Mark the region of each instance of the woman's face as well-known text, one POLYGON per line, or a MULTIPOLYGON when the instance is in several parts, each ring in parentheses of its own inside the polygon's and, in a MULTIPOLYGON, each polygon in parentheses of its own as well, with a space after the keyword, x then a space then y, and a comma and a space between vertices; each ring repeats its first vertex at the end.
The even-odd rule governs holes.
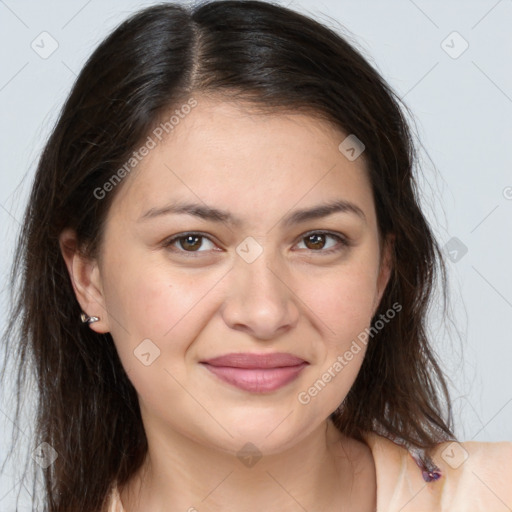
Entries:
POLYGON ((377 307, 390 273, 387 265, 381 264, 376 214, 363 156, 350 161, 338 147, 347 136, 324 122, 305 115, 255 114, 229 103, 196 96, 197 106, 179 120, 168 137, 157 142, 120 187, 109 211, 98 266, 90 275, 98 290, 98 303, 87 305, 87 312, 102 319, 90 327, 102 333, 110 330, 123 365, 138 394, 146 431, 175 433, 206 445, 236 452, 249 441, 265 454, 289 448, 321 425, 345 398, 359 371, 366 349, 361 337, 377 307), (289 357, 254 360, 251 355, 270 355, 287 353, 289 357), (249 357, 229 357, 215 363, 212 358, 241 353, 249 357), (329 213, 320 208, 336 203, 340 206, 329 213))

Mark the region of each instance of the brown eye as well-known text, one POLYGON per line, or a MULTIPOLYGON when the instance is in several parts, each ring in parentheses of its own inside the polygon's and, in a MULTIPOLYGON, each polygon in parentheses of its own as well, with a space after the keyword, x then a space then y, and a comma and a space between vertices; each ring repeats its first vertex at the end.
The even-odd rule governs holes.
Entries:
POLYGON ((325 234, 312 234, 304 238, 306 247, 313 250, 318 250, 323 248, 325 244, 325 240, 326 236, 325 234))
POLYGON ((188 252, 191 256, 194 252, 199 254, 208 252, 215 249, 215 244, 207 237, 199 233, 187 233, 175 236, 167 240, 164 245, 175 253, 180 253, 184 254, 188 252), (207 247, 209 243, 211 247, 207 247))
POLYGON ((303 236, 300 243, 303 243, 306 249, 321 254, 328 254, 341 251, 343 249, 349 246, 349 242, 341 235, 328 232, 323 232, 312 232, 303 236))
POLYGON ((202 244, 202 236, 196 235, 188 235, 178 239, 181 248, 187 251, 194 251, 199 248, 202 244))

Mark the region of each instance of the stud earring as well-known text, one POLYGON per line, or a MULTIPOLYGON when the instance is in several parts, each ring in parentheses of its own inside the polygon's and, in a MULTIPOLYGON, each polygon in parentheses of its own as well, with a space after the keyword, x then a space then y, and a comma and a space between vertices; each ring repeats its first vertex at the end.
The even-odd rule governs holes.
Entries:
POLYGON ((95 322, 99 321, 99 318, 95 316, 92 316, 92 317, 83 312, 82 312, 80 316, 82 323, 90 324, 95 322))

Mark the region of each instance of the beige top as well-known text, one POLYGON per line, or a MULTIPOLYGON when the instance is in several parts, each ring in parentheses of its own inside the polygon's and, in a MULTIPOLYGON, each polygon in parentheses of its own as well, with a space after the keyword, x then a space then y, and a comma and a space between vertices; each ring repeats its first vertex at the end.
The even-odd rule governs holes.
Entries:
MULTIPOLYGON (((486 443, 482 442, 440 443, 433 453, 432 460, 441 471, 442 476, 437 481, 425 482, 422 472, 406 449, 377 434, 367 434, 366 442, 370 448, 375 462, 377 481, 377 512, 512 512, 512 442, 486 443)), ((107 512, 125 512, 115 485, 110 496, 110 507, 107 512)))

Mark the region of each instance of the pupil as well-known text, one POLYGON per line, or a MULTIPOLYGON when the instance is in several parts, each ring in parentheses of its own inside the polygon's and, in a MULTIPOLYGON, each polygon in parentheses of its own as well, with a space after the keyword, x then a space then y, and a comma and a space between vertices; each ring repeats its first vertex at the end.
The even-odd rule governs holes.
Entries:
POLYGON ((323 247, 323 239, 324 235, 320 234, 313 234, 308 237, 308 241, 310 242, 312 241, 313 248, 319 249, 323 247), (313 240, 316 239, 316 241, 313 240))
POLYGON ((185 240, 185 246, 183 246, 183 243, 181 244, 184 249, 195 249, 201 246, 200 241, 201 237, 196 235, 190 235, 181 240, 185 240), (190 244, 188 243, 191 242, 190 244))

